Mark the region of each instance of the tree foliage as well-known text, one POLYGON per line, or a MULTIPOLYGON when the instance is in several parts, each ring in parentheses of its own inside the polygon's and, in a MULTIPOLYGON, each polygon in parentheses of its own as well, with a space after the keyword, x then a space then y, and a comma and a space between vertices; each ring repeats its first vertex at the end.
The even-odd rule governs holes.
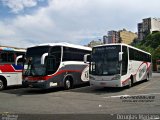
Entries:
POLYGON ((149 34, 144 40, 144 44, 143 42, 141 43, 148 47, 149 46, 152 48, 156 49, 160 44, 160 32, 155 32, 157 33, 149 34))
POLYGON ((134 46, 136 47, 143 50, 148 52, 152 54, 152 60, 154 65, 156 61, 156 60, 160 59, 160 32, 155 32, 157 33, 153 33, 146 36, 146 38, 139 43, 134 46))

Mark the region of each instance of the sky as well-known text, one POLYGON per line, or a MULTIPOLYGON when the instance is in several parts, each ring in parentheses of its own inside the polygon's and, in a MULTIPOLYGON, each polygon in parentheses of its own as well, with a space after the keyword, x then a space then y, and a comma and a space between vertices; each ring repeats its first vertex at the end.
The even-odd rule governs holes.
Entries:
POLYGON ((142 22, 143 18, 153 17, 160 18, 160 12, 159 14, 160 4, 160 0, 0 0, 0 45, 3 45, 26 48, 26 47, 43 43, 67 42, 70 43, 84 45, 88 44, 91 40, 95 40, 102 39, 103 35, 107 35, 108 30, 121 30, 124 28, 128 30, 128 31, 137 32, 137 23, 142 22))

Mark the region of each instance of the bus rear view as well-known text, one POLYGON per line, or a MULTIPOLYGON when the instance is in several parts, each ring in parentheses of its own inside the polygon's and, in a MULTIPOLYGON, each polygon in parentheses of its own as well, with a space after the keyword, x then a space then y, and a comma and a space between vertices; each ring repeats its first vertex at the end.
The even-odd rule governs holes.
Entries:
POLYGON ((151 76, 151 55, 148 53, 138 49, 125 44, 107 44, 109 45, 104 45, 98 46, 93 48, 91 56, 90 69, 90 85, 100 87, 119 87, 128 86, 130 87, 136 82, 147 79, 148 81, 151 76))

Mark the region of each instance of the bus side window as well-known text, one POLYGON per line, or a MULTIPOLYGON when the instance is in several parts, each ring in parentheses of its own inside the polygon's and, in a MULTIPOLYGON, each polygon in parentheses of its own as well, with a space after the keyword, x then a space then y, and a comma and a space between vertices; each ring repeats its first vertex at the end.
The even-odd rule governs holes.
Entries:
POLYGON ((14 53, 9 52, 8 55, 8 62, 14 62, 14 53))
POLYGON ((1 53, 0 58, 2 63, 14 63, 14 53, 12 52, 4 51, 2 52, 1 53))
POLYGON ((128 51, 126 46, 122 46, 123 55, 122 58, 122 75, 123 75, 127 74, 128 64, 128 51))
POLYGON ((2 63, 7 62, 8 62, 7 59, 7 53, 6 52, 2 52, 1 54, 1 58, 2 62, 1 60, 2 63))
MULTIPOLYGON (((19 59, 18 58, 17 64, 19 65, 23 65, 23 63, 24 57, 19 59)), ((17 59, 15 58, 21 55, 25 56, 24 55, 24 53, 15 53, 14 58, 15 61, 17 59)))
POLYGON ((61 47, 59 46, 55 46, 51 48, 49 56, 47 58, 47 74, 52 74, 57 71, 57 70, 59 67, 61 60, 61 47))

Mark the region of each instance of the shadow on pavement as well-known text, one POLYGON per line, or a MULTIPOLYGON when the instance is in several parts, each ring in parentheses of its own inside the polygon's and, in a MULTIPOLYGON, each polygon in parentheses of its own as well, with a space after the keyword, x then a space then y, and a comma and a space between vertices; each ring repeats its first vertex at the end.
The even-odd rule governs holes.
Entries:
POLYGON ((108 93, 117 93, 122 92, 127 90, 131 90, 132 92, 133 89, 137 89, 135 88, 140 85, 145 83, 147 81, 144 80, 136 83, 134 83, 134 85, 130 88, 127 87, 129 86, 121 87, 96 87, 90 86, 84 87, 73 89, 71 89, 64 92, 73 92, 86 93, 90 93, 98 95, 100 95, 108 93))
MULTIPOLYGON (((56 88, 46 89, 30 88, 25 88, 22 86, 15 86, 9 87, 6 89, 2 91, 0 91, 0 92, 5 93, 12 94, 16 94, 17 96, 30 95, 36 95, 45 94, 63 91, 64 92, 71 92, 86 93, 94 94, 99 95, 109 93, 118 93, 123 91, 128 90, 128 88, 127 87, 119 88, 109 87, 101 88, 97 88, 90 86, 88 85, 90 84, 81 84, 83 85, 78 85, 73 88, 69 90, 65 90, 64 88, 56 88)), ((139 85, 140 84, 144 84, 142 83, 146 81, 142 81, 137 83, 131 88, 129 88, 130 91, 130 89, 134 89, 134 87, 139 85)))
MULTIPOLYGON (((35 95, 44 94, 57 92, 64 91, 69 91, 69 90, 65 90, 65 89, 61 87, 46 89, 33 88, 29 88, 21 86, 10 86, 12 87, 7 87, 5 90, 1 91, 0 92, 5 93, 12 94, 16 94, 17 96, 28 95, 35 95)), ((70 90, 74 89, 84 87, 89 86, 89 82, 88 84, 84 84, 76 86, 70 90)))

